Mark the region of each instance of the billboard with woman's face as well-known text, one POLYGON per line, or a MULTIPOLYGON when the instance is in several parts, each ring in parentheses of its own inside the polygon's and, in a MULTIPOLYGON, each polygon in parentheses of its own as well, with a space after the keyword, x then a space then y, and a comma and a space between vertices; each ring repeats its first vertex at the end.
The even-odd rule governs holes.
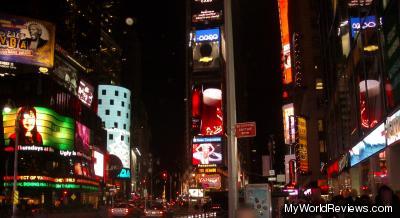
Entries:
POLYGON ((19 145, 24 146, 30 146, 28 145, 51 147, 61 150, 74 150, 74 122, 71 118, 59 115, 51 109, 40 107, 21 107, 17 109, 14 109, 7 113, 3 111, 3 122, 5 146, 15 146, 18 133, 19 145), (19 129, 16 133, 16 120, 18 120, 19 129))
POLYGON ((195 137, 193 140, 192 155, 193 153, 192 160, 192 164, 194 165, 205 164, 221 164, 222 162, 222 138, 220 137, 195 137))

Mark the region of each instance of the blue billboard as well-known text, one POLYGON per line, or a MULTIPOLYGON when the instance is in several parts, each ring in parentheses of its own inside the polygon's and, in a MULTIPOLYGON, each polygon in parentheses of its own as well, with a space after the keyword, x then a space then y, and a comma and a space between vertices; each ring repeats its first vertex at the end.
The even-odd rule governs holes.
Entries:
POLYGON ((220 37, 220 32, 219 28, 214 28, 214 29, 196 30, 195 33, 195 41, 197 42, 214 41, 219 41, 220 37))
POLYGON ((386 143, 385 130, 384 124, 381 124, 360 142, 356 145, 349 151, 350 155, 350 165, 353 166, 359 163, 377 153, 386 147, 386 143))
POLYGON ((378 25, 377 24, 376 16, 368 16, 364 17, 352 17, 350 18, 351 36, 354 39, 357 34, 361 28, 363 29, 374 28, 378 25))

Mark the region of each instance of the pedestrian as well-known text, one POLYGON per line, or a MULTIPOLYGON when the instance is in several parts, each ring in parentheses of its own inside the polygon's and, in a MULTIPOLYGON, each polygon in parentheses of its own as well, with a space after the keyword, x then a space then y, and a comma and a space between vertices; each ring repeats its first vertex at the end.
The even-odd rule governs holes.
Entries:
POLYGON ((378 206, 391 206, 393 212, 381 214, 383 213, 376 214, 377 216, 375 217, 382 217, 383 214, 386 218, 399 218, 400 216, 400 202, 399 198, 395 195, 393 191, 390 187, 386 185, 382 185, 379 189, 377 195, 375 199, 375 205, 378 206))

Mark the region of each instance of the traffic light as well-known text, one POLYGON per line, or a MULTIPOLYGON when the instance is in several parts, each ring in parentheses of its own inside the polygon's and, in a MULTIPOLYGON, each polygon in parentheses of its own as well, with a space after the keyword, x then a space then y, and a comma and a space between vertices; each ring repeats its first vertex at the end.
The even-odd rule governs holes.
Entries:
POLYGON ((165 181, 167 178, 167 173, 165 172, 162 173, 162 177, 165 181))

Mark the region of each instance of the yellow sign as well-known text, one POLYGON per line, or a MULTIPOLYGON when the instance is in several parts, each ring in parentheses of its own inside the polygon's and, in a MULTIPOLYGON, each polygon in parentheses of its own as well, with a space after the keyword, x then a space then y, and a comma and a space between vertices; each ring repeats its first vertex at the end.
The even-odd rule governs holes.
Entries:
POLYGON ((13 195, 13 204, 16 205, 18 204, 19 198, 19 192, 16 190, 13 195))
POLYGON ((308 154, 307 133, 307 123, 306 119, 302 117, 298 117, 297 120, 297 125, 298 141, 296 151, 297 156, 298 160, 300 173, 305 173, 309 171, 308 154))

